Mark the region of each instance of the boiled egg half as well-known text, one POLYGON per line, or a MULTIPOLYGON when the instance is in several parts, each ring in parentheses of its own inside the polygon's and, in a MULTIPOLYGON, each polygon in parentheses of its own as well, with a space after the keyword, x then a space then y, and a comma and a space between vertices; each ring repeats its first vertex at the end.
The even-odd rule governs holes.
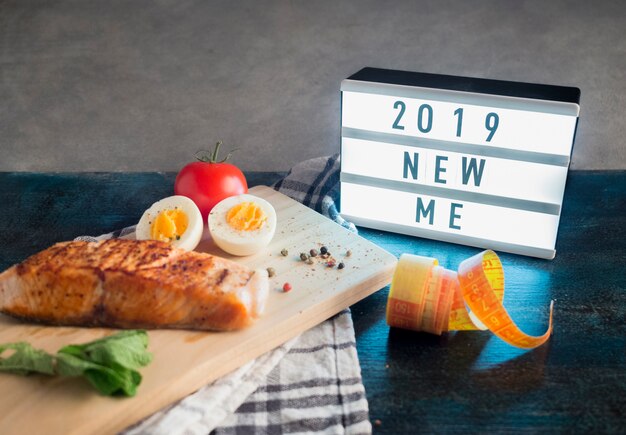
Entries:
POLYGON ((208 225, 212 239, 218 247, 230 254, 240 256, 252 255, 260 251, 269 244, 275 234, 277 218, 276 213, 272 205, 264 199, 248 194, 244 194, 226 198, 217 204, 210 212, 208 218, 208 225))
POLYGON ((204 224, 200 211, 194 202, 186 197, 177 195, 168 197, 156 202, 147 210, 143 214, 136 228, 136 240, 157 240, 171 243, 174 246, 191 252, 198 244, 202 236, 204 224))

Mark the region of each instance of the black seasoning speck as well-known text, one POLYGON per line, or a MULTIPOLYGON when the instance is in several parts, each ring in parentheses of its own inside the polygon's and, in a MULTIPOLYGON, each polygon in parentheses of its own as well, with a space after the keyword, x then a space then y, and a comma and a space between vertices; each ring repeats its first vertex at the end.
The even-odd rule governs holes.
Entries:
POLYGON ((320 249, 320 253, 323 255, 326 255, 328 253, 328 249, 324 246, 323 245, 320 249))
POLYGON ((343 269, 345 266, 346 265, 342 262, 340 262, 337 266, 338 269, 343 269))

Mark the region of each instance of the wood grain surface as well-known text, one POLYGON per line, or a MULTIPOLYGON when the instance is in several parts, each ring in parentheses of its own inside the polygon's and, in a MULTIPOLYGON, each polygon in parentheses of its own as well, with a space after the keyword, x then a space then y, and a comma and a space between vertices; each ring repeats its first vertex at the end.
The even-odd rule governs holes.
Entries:
MULTIPOLYGON (((250 193, 267 199, 276 209, 278 221, 276 234, 270 245, 260 253, 247 257, 233 257, 218 249, 206 234, 197 250, 223 256, 255 268, 274 267, 277 275, 270 279, 271 285, 265 314, 251 327, 241 331, 222 333, 165 330, 149 331, 150 348, 155 360, 142 372, 144 379, 135 398, 107 398, 94 393, 84 380, 38 376, 22 377, 3 374, 0 378, 0 407, 0 433, 7 435, 28 433, 75 434, 113 433, 130 425, 281 344, 385 286, 391 279, 396 260, 391 254, 299 203, 267 187, 260 186, 250 189, 250 193), (313 265, 308 265, 299 259, 299 253, 326 246, 336 259, 345 263, 345 269, 328 268, 322 258, 316 258, 313 265), (281 290, 284 282, 289 282, 293 288, 288 294, 281 290), (280 253, 283 248, 290 252, 286 257, 280 253), (347 250, 353 251, 350 257, 344 256, 347 250)), ((87 342, 112 332, 105 329, 54 327, 26 324, 0 315, 0 343, 25 341, 53 353, 65 344, 87 342)))

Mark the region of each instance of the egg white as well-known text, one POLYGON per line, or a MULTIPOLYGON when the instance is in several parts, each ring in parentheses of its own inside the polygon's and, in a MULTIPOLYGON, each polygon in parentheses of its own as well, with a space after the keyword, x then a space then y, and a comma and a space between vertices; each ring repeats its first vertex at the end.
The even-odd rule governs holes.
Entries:
POLYGON ((175 195, 163 199, 156 202, 147 210, 143 214, 136 228, 136 240, 150 240, 151 229, 151 225, 153 221, 162 211, 178 209, 183 211, 188 216, 188 226, 185 232, 181 235, 180 239, 171 241, 173 246, 189 251, 193 251, 199 243, 202 236, 204 224, 200 211, 196 205, 191 199, 179 195, 175 195))
POLYGON ((269 244, 275 234, 277 219, 275 210, 271 204, 262 198, 247 194, 243 194, 227 198, 218 203, 210 212, 208 218, 208 227, 212 238, 216 245, 227 253, 238 256, 245 256, 257 253, 269 244), (230 209, 236 205, 243 202, 252 202, 258 205, 264 213, 267 218, 262 227, 258 230, 246 231, 239 231, 229 225, 226 219, 227 214, 230 209))

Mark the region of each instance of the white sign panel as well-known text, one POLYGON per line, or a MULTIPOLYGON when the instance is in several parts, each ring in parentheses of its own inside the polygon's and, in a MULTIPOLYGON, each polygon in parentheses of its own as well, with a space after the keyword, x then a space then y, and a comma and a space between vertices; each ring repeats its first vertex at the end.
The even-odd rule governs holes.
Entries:
POLYGON ((342 123, 341 214, 360 225, 441 240, 544 258, 553 258, 566 178, 578 119, 580 90, 573 88, 365 68, 342 82, 342 123))

